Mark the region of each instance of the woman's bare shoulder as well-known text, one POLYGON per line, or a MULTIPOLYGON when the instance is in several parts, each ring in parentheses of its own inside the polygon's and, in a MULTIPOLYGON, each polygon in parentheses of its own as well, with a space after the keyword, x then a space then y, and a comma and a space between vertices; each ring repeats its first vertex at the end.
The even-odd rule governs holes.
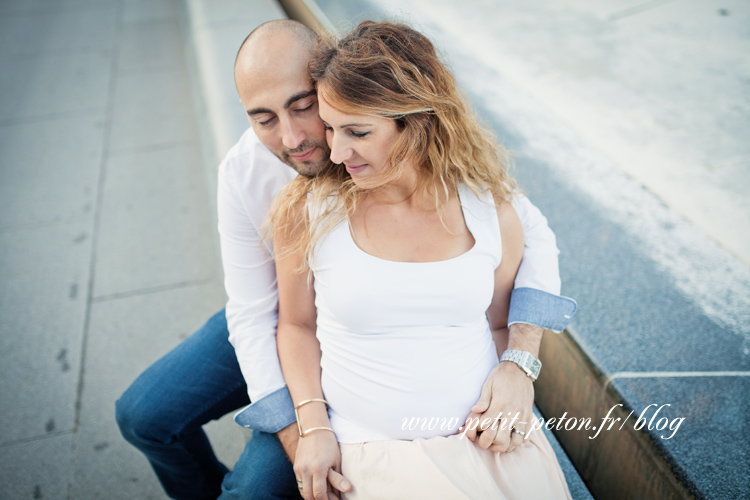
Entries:
POLYGON ((496 204, 499 225, 504 245, 505 248, 507 242, 513 246, 523 246, 523 241, 524 237, 522 224, 519 216, 510 201, 503 201, 496 204))

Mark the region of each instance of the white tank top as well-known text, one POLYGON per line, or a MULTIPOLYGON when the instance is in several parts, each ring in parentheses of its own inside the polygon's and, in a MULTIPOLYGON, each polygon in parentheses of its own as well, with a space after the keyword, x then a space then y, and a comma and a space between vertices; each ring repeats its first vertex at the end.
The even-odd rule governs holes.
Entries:
POLYGON ((494 292, 494 271, 501 261, 501 239, 496 209, 490 194, 483 203, 466 185, 460 185, 458 191, 465 222, 476 243, 467 253, 448 260, 423 263, 387 261, 366 253, 355 244, 347 223, 340 224, 316 246, 313 266, 317 313, 317 334, 321 347, 322 389, 329 406, 330 421, 340 443, 354 443, 390 439, 414 439, 453 434, 463 422, 478 399, 483 382, 498 360, 486 314, 494 292))

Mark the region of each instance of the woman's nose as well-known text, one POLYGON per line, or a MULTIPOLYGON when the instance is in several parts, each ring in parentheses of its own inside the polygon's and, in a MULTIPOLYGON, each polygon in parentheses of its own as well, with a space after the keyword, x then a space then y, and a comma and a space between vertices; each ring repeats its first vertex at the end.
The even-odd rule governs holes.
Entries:
POLYGON ((341 139, 331 132, 329 132, 329 145, 331 149, 330 158, 333 163, 339 164, 343 163, 352 156, 352 149, 346 145, 345 141, 341 139))

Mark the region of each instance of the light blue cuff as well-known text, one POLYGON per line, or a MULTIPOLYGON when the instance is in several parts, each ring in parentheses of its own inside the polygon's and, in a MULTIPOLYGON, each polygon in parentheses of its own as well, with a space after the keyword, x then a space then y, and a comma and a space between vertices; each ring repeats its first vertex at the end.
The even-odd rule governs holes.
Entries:
POLYGON ((537 289, 524 287, 514 289, 511 295, 510 307, 508 321, 508 326, 517 323, 524 323, 552 330, 557 333, 563 331, 573 318, 577 309, 577 304, 573 299, 548 293, 537 289))
POLYGON ((268 433, 276 433, 296 421, 293 402, 287 387, 284 386, 253 403, 241 410, 235 415, 234 419, 236 423, 244 427, 268 433))

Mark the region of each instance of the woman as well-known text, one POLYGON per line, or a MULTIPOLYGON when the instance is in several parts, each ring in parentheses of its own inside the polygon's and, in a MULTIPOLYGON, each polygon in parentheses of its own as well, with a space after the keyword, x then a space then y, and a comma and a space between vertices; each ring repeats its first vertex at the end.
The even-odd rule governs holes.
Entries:
POLYGON ((340 471, 354 486, 345 498, 563 498, 571 496, 551 448, 540 431, 510 454, 483 449, 456 432, 457 423, 469 415, 484 382, 507 343, 507 318, 510 294, 523 251, 523 231, 509 200, 514 188, 503 153, 489 133, 478 125, 428 39, 404 25, 365 21, 341 41, 324 43, 310 65, 333 162, 315 179, 298 178, 282 192, 272 208, 279 293, 278 347, 282 368, 298 413, 301 437, 294 466, 303 498, 324 498, 330 470, 340 471), (414 421, 440 421, 438 426, 408 424, 414 421))

